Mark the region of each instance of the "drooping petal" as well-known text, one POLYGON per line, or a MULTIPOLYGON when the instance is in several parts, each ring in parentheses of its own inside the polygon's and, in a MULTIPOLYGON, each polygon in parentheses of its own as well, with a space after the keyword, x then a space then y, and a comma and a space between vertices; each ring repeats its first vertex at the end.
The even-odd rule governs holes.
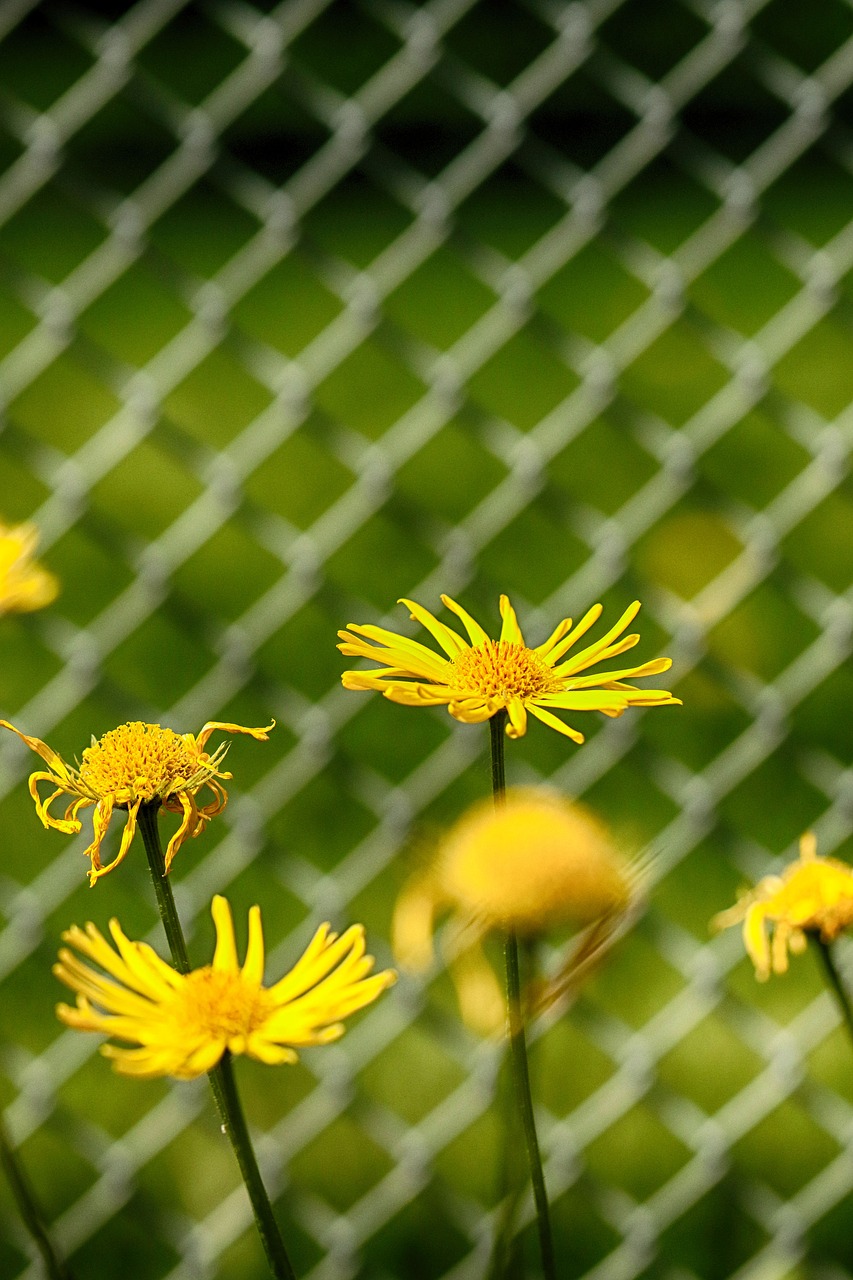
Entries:
MULTIPOLYGON (((142 801, 138 800, 128 808, 126 824, 122 834, 119 850, 115 858, 105 867, 100 866, 99 852, 100 844, 112 811, 111 805, 105 820, 103 831, 99 833, 96 825, 95 840, 90 848, 92 852, 92 868, 89 873, 90 885, 94 885, 97 879, 111 871, 123 861, 129 849, 135 833, 138 813, 142 801)), ((94 812, 97 816, 98 806, 94 812)))
POLYGON ((506 735, 512 739, 517 739, 525 735, 527 728, 527 712, 523 702, 519 699, 514 699, 507 704, 508 722, 506 728, 506 735))
POLYGON ((786 919, 775 922, 771 946, 771 964, 773 972, 777 974, 782 974, 788 971, 788 943, 792 928, 791 923, 786 919))
POLYGON ((70 774, 70 770, 58 753, 47 744, 38 738, 26 735, 6 720, 0 719, 0 727, 8 729, 21 739, 28 747, 44 759, 57 776, 60 781, 67 780, 70 774))
POLYGON ((530 713, 544 724, 566 736, 581 746, 585 741, 584 735, 562 721, 539 705, 531 704, 529 708, 530 713))
MULTIPOLYGON (((58 781, 54 774, 38 771, 30 775, 28 786, 31 797, 34 801, 37 814, 46 829, 54 828, 65 834, 77 834, 82 826, 76 817, 69 817, 67 811, 64 819, 58 819, 49 814, 50 807, 59 795, 68 792, 63 783, 43 801, 37 788, 40 781, 48 781, 55 785, 58 781)), ((87 797, 80 797, 76 803, 75 809, 94 802, 87 797)))
POLYGON ((434 957, 433 940, 433 927, 435 910, 438 903, 438 889, 432 877, 417 877, 404 887, 396 901, 392 924, 392 948, 395 956, 402 966, 415 972, 424 972, 431 966, 434 957))
POLYGON ((763 903, 754 903, 748 907, 744 920, 743 933, 745 948, 755 967, 757 980, 764 981, 769 977, 771 970, 771 955, 766 930, 766 909, 763 903))
POLYGON ((206 722, 196 739, 196 744, 200 751, 204 751, 207 742, 211 734, 218 730, 229 733, 247 735, 257 740, 267 741, 270 733, 275 726, 276 720, 272 720, 269 725, 261 727, 248 727, 226 722, 206 722))
POLYGON ((110 822, 114 806, 112 795, 105 795, 95 806, 93 812, 93 840, 84 852, 84 856, 90 857, 93 871, 101 871, 100 848, 110 822))
POLYGON ((461 722, 471 724, 482 723, 491 718, 499 708, 500 704, 496 704, 492 701, 484 701, 480 699, 470 698, 466 699, 454 699, 447 704, 450 715, 461 722))
POLYGON ((169 874, 174 857, 184 842, 198 831, 198 824, 199 814, 193 794, 181 791, 176 798, 180 804, 182 811, 182 817, 179 827, 169 840, 165 853, 164 864, 164 874, 169 874))

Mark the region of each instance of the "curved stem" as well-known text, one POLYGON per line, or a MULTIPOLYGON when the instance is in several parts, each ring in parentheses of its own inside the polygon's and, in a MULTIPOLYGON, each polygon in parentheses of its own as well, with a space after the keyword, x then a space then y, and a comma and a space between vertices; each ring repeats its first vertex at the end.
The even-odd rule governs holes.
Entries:
POLYGON ((49 1280, 73 1280, 72 1273, 66 1263, 58 1254, 50 1236, 42 1211, 16 1150, 13 1145, 0 1115, 0 1161, 9 1183, 20 1215, 40 1254, 49 1280))
MULTIPOLYGON (((505 963, 510 1057, 515 1086, 516 1102, 524 1133, 535 1207, 543 1273, 547 1280, 557 1280, 549 1207, 540 1150, 536 1131, 530 1081, 521 986, 518 939, 514 930, 509 930, 505 942, 505 963)), ((496 807, 504 804, 506 787, 504 751, 506 712, 502 709, 490 719, 491 768, 493 791, 496 807)), ((496 1254, 501 1250, 506 1254, 506 1241, 498 1240, 496 1254)), ((509 1234, 512 1222, 502 1222, 502 1230, 509 1234)))
POLYGON ((853 1043, 853 1009, 850 998, 834 960, 831 945, 822 941, 818 935, 812 935, 821 958, 826 976, 835 995, 850 1037, 853 1043))
MULTIPOLYGON (((260 1172, 236 1086, 230 1052, 226 1051, 221 1060, 208 1074, 223 1131, 228 1137, 238 1162, 252 1207, 256 1224, 274 1280, 295 1280, 295 1276, 260 1172)), ((140 806, 138 821, 145 846, 159 910, 175 968, 184 975, 190 971, 187 948, 170 883, 165 873, 165 862, 160 840, 157 813, 160 806, 156 801, 140 806)))

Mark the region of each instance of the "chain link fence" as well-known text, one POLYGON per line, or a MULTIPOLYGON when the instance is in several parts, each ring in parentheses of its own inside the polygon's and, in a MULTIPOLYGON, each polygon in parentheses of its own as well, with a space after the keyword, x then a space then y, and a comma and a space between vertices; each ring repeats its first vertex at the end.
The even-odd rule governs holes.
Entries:
MULTIPOLYGON (((399 595, 434 606, 443 590, 494 622, 498 592, 508 591, 533 642, 600 597, 613 612, 636 594, 644 601, 643 658, 668 651, 684 708, 593 726, 583 749, 532 732, 509 753, 514 780, 546 780, 593 803, 631 847, 653 852, 657 882, 647 913, 569 1013, 537 1027, 533 1061, 546 1172, 566 1274, 592 1280, 759 1280, 853 1276, 853 1070, 835 1009, 808 957, 767 988, 757 988, 737 936, 708 939, 707 921, 738 889, 792 857, 800 831, 814 827, 822 854, 851 852, 852 366, 853 12, 842 0, 664 0, 500 0, 318 0, 48 4, 8 0, 0 6, 0 466, 6 519, 38 521, 44 558, 64 582, 58 604, 38 616, 3 619, 4 714, 72 759, 91 737, 134 717, 195 731, 209 718, 279 724, 268 745, 236 742, 229 757, 235 779, 225 819, 178 855, 173 880, 198 958, 210 947, 209 897, 226 891, 238 916, 262 902, 274 974, 291 963, 320 919, 362 920, 383 964, 394 897, 431 831, 488 788, 482 732, 342 691, 333 633, 350 621, 400 626, 399 595)), ((23 782, 31 762, 10 735, 1 747, 4 863, 0 876, 0 1102, 76 1275, 192 1280, 263 1275, 248 1205, 200 1085, 141 1084, 111 1077, 93 1044, 54 1023, 51 965, 63 927, 116 914, 129 934, 161 942, 138 858, 88 892, 79 841, 40 830, 23 782)), ((483 1276, 500 1189, 499 1048, 464 1031, 441 966, 423 982, 407 978, 336 1044, 278 1071, 239 1063, 260 1157, 300 1273, 316 1280, 483 1276)), ((0 1274, 19 1280, 42 1275, 2 1188, 0 1274)))

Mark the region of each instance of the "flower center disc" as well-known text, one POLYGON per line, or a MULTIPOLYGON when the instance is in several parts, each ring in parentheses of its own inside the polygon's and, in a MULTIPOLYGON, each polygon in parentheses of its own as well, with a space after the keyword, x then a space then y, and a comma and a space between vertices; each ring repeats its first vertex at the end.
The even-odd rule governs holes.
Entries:
POLYGON ((176 779, 187 780, 198 770, 198 759, 194 757, 181 736, 168 728, 133 721, 110 731, 84 750, 78 776, 84 787, 99 798, 110 793, 119 803, 133 797, 147 801, 167 795, 176 779))
POLYGON ((455 672, 454 685, 465 694, 505 700, 533 698, 557 688, 559 682, 555 681, 550 667, 538 654, 525 646, 507 641, 488 640, 483 644, 470 648, 449 664, 455 672))
POLYGON ((183 993, 176 1011, 182 1027, 207 1039, 230 1038, 250 1035, 264 1023, 271 1012, 272 1003, 267 990, 246 982, 240 973, 213 969, 208 966, 187 975, 183 993))

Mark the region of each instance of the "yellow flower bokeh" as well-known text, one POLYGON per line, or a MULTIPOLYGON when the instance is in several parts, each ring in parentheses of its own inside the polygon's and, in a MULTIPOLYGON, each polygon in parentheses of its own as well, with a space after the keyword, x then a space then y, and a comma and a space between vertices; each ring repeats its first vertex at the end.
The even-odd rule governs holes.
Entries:
POLYGON ((27 612, 39 610, 53 602, 59 591, 58 579, 33 557, 38 541, 38 531, 34 525, 26 523, 10 527, 0 520, 0 615, 12 612, 27 612))
POLYGON ((423 972, 433 960, 433 937, 436 914, 449 909, 452 923, 445 935, 450 966, 466 1023, 484 1032, 498 1031, 506 1015, 502 991, 482 949, 485 935, 514 933, 530 940, 564 924, 592 931, 580 950, 571 954, 560 984, 608 940, 635 899, 635 872, 617 853, 603 824, 585 807, 542 788, 510 788, 497 808, 491 799, 475 805, 450 829, 427 873, 413 877, 398 896, 393 925, 395 954, 403 967, 423 972))
POLYGON ((711 923, 713 929, 722 929, 742 922, 745 947, 753 963, 758 981, 766 981, 771 973, 782 974, 788 970, 788 951, 798 955, 804 951, 810 932, 828 944, 853 923, 853 868, 838 860, 817 857, 815 835, 809 831, 800 838, 800 858, 787 867, 781 874, 764 877, 753 889, 745 893, 734 906, 716 915, 711 923))

